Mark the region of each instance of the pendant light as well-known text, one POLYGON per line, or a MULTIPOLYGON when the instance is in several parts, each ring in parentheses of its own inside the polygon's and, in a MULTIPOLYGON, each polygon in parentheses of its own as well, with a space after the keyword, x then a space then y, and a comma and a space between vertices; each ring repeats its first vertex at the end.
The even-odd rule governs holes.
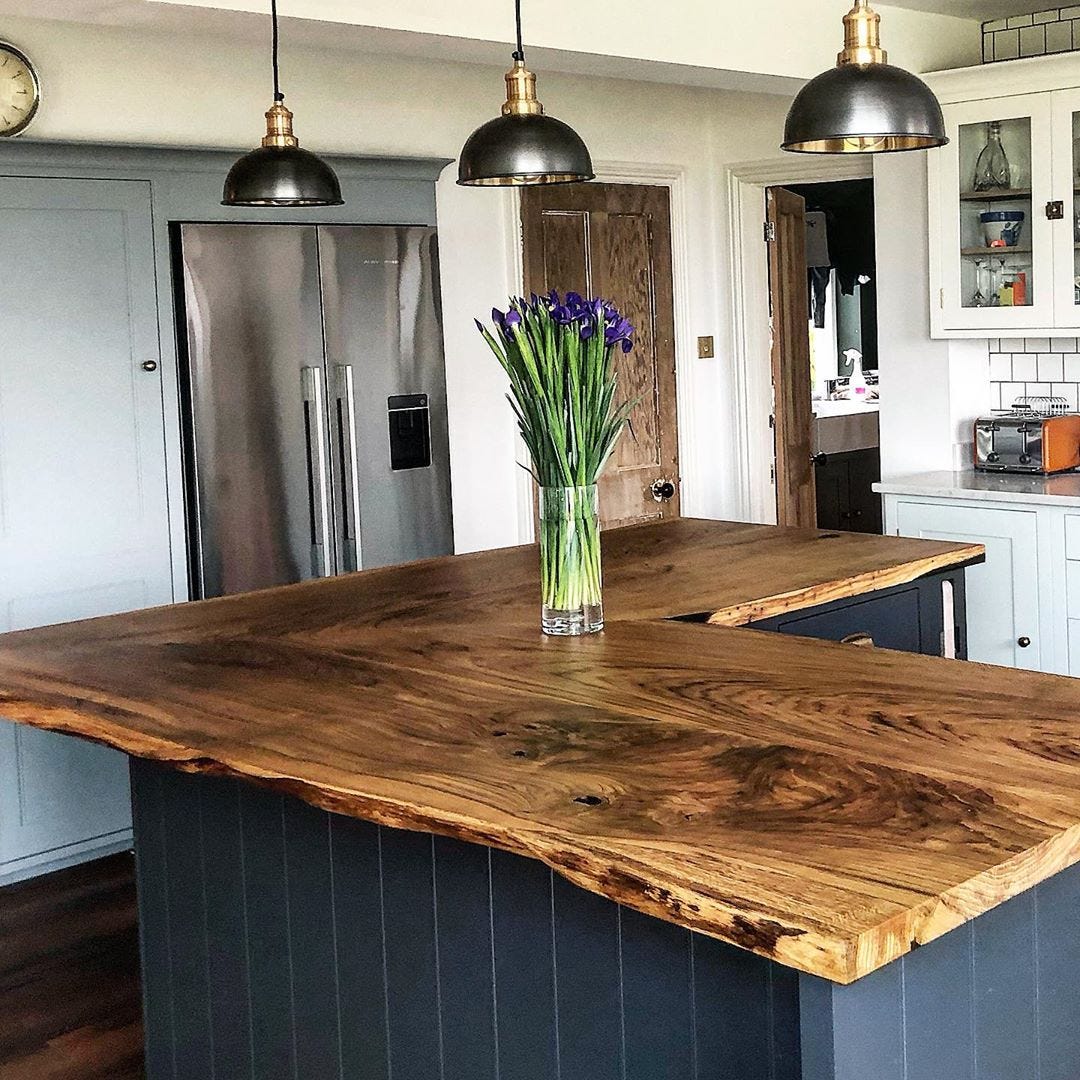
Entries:
POLYGON ((468 186, 517 186, 562 183, 591 180, 595 175, 588 150, 579 135, 568 125, 545 113, 536 96, 536 76, 525 67, 522 37, 521 0, 515 0, 517 46, 512 69, 506 73, 507 100, 502 107, 501 115, 479 127, 467 140, 460 154, 458 184, 468 186))
POLYGON ((948 143, 941 108, 931 89, 915 75, 887 63, 887 54, 880 46, 880 16, 869 7, 869 0, 855 0, 855 5, 845 17, 845 46, 839 55, 837 67, 814 78, 797 94, 786 119, 783 149, 792 152, 832 154, 895 152, 938 147, 948 143))
POLYGON ((271 0, 274 105, 265 113, 267 130, 260 147, 244 155, 233 165, 225 181, 222 204, 228 206, 277 207, 293 208, 341 205, 343 201, 338 180, 332 168, 314 154, 301 148, 292 130, 292 113, 285 105, 279 82, 279 40, 277 0, 271 0))

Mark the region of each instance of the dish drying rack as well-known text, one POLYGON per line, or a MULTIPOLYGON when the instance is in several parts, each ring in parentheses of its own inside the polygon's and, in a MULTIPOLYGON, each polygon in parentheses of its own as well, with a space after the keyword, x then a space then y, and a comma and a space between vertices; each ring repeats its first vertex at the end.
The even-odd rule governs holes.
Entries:
POLYGON ((995 410, 999 415, 1030 418, 1043 418, 1069 414, 1071 410, 1067 399, 1061 396, 1029 395, 1016 398, 1011 407, 1007 409, 995 410))

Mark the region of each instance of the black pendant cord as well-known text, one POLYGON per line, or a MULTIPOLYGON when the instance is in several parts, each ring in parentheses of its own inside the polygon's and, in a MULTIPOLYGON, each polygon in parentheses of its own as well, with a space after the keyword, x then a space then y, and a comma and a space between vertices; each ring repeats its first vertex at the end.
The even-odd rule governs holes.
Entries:
POLYGON ((272 30, 272 64, 275 102, 284 101, 284 94, 280 91, 279 68, 279 34, 277 4, 277 0, 271 0, 272 30))
POLYGON ((522 29, 521 0, 515 0, 516 38, 516 50, 513 54, 514 61, 524 61, 524 55, 522 29))

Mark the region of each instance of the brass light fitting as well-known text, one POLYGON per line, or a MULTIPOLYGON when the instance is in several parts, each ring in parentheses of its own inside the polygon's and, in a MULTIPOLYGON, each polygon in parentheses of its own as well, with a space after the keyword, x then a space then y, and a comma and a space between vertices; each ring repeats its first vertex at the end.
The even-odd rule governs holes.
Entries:
POLYGON ((294 134, 292 126, 293 114, 285 105, 283 99, 275 101, 273 105, 265 114, 267 129, 266 135, 262 139, 260 144, 264 147, 299 147, 299 141, 294 134))
POLYGON ((502 114, 506 116, 535 115, 542 115, 544 110, 536 95, 536 75, 527 69, 523 59, 515 59, 513 68, 504 75, 507 89, 507 98, 501 109, 502 114))
POLYGON ((857 0, 844 19, 844 48, 839 52, 837 66, 811 80, 796 97, 786 119, 783 149, 794 152, 835 154, 895 152, 938 147, 948 142, 940 105, 928 85, 911 73, 889 64, 880 40, 880 17, 870 6, 869 0, 857 0))
POLYGON ((844 17, 845 39, 845 46, 838 56, 837 65, 850 63, 862 65, 878 63, 883 64, 888 62, 887 52, 880 47, 880 16, 869 7, 869 0, 856 0, 855 7, 844 17))

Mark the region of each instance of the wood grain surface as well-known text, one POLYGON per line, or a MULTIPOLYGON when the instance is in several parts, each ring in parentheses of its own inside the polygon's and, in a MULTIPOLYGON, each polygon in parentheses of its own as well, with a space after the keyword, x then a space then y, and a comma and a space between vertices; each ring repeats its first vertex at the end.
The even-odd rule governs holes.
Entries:
POLYGON ((844 596, 844 565, 851 567, 846 596, 901 583, 931 570, 978 559, 978 547, 684 521, 613 532, 605 540, 606 598, 613 618, 604 634, 584 639, 547 639, 537 630, 535 548, 445 559, 253 594, 12 634, 0 638, 0 716, 96 740, 186 771, 235 775, 275 787, 329 810, 393 826, 448 835, 535 857, 586 889, 836 982, 851 982, 1080 859, 1079 685, 1072 680, 877 650, 863 650, 749 630, 667 621, 663 616, 705 612, 715 621, 738 621, 844 596))

